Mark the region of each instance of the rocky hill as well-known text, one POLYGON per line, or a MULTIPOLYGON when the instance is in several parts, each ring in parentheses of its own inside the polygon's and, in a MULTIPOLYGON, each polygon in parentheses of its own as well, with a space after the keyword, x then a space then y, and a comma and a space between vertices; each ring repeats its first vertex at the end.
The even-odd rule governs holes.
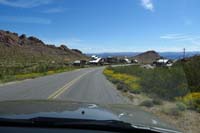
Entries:
POLYGON ((48 45, 44 43, 44 42, 37 38, 32 36, 28 37, 25 34, 19 35, 16 33, 14 33, 7 31, 0 30, 0 62, 15 62, 19 63, 24 62, 39 62, 43 61, 48 62, 69 62, 73 61, 77 59, 87 59, 87 55, 82 54, 82 52, 78 50, 72 50, 67 47, 68 46, 62 45, 58 47, 57 47, 53 45, 48 45))
POLYGON ((147 64, 151 64, 152 63, 156 60, 162 57, 156 52, 154 51, 148 51, 137 55, 131 58, 134 59, 138 60, 139 63, 147 64))

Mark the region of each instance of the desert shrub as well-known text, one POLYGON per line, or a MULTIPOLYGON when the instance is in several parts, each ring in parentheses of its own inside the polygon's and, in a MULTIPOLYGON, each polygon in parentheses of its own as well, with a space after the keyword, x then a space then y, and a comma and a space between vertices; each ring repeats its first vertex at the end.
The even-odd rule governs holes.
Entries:
POLYGON ((130 89, 129 92, 135 94, 140 94, 141 92, 141 90, 139 89, 130 89))
POLYGON ((180 68, 173 68, 169 69, 165 68, 157 68, 153 70, 149 70, 145 75, 142 75, 141 85, 144 92, 155 94, 159 97, 163 99, 169 100, 173 100, 175 97, 182 96, 186 94, 188 90, 187 89, 187 83, 183 70, 180 68))
POLYGON ((154 105, 152 101, 153 100, 146 100, 142 102, 141 101, 140 106, 150 107, 153 107, 154 105))
POLYGON ((176 107, 172 107, 170 108, 166 108, 162 110, 162 112, 168 115, 173 116, 181 116, 181 111, 176 107))
POLYGON ((109 78, 109 80, 114 84, 116 84, 120 81, 113 78, 109 78))
POLYGON ((117 89, 123 91, 123 92, 127 92, 128 90, 128 89, 127 85, 122 82, 118 82, 120 83, 117 83, 117 89))
POLYGON ((152 100, 153 104, 158 105, 162 105, 163 103, 161 99, 157 98, 152 100))
POLYGON ((4 76, 1 80, 1 82, 7 82, 15 80, 15 77, 8 75, 6 76, 4 76))
POLYGON ((181 111, 185 111, 187 108, 185 104, 181 102, 177 102, 179 103, 176 103, 176 107, 181 111))
POLYGON ((188 89, 186 77, 184 72, 181 66, 176 66, 169 68, 163 68, 148 69, 142 68, 138 66, 121 66, 117 67, 113 67, 112 69, 109 69, 108 73, 117 79, 123 81, 130 86, 131 89, 138 89, 143 92, 148 94, 149 95, 155 95, 159 98, 167 100, 173 100, 177 97, 186 95, 188 93, 188 89))
POLYGON ((194 56, 190 58, 189 58, 184 61, 179 61, 177 64, 181 65, 183 67, 185 74, 187 78, 189 88, 191 92, 200 92, 200 81, 199 83, 200 75, 200 56, 194 56))

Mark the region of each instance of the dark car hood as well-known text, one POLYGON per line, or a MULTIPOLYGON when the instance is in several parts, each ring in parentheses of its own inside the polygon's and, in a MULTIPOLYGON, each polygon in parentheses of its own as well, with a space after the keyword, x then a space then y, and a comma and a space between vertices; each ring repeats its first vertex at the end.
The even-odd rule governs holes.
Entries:
POLYGON ((39 100, 27 100, 25 101, 8 101, 0 102, 0 118, 23 119, 28 119, 38 117, 44 117, 69 118, 78 119, 101 120, 118 120, 129 123, 133 125, 137 125, 157 128, 160 129, 166 129, 166 132, 175 131, 180 132, 174 128, 169 124, 162 121, 158 118, 150 113, 144 111, 135 106, 131 105, 118 104, 106 105, 99 105, 91 103, 74 102, 70 101, 61 101, 39 100))

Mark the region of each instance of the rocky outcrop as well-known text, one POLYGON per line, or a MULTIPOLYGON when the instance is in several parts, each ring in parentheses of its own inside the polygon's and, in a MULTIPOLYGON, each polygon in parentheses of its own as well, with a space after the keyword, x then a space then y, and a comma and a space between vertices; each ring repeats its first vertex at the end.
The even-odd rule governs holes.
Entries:
POLYGON ((73 61, 79 59, 86 59, 88 58, 84 55, 82 53, 80 50, 75 51, 70 49, 66 46, 63 44, 58 47, 57 47, 54 45, 48 45, 46 44, 41 40, 33 36, 28 37, 24 34, 20 35, 20 36, 16 33, 14 33, 7 31, 0 30, 0 60, 2 60, 2 58, 7 59, 10 61, 14 60, 15 61, 19 59, 21 60, 34 59, 34 61, 41 60, 50 60, 62 62, 63 61, 73 61))

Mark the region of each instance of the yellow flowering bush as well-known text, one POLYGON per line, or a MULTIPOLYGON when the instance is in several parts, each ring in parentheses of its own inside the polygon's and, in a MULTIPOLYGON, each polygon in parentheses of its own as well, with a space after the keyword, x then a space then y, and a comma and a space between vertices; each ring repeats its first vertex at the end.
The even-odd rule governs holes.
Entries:
POLYGON ((112 75, 114 72, 113 71, 109 69, 105 69, 103 73, 108 76, 112 76, 112 75))
POLYGON ((15 79, 20 80, 30 78, 34 78, 39 76, 43 76, 42 75, 41 73, 30 73, 28 74, 21 74, 15 75, 15 79))
POLYGON ((55 71, 48 71, 47 74, 50 75, 55 73, 55 71))
POLYGON ((179 99, 183 100, 181 101, 184 103, 190 108, 198 111, 199 113, 200 111, 200 92, 192 92, 194 93, 189 93, 185 96, 179 99))
POLYGON ((109 69, 105 69, 104 72, 105 75, 111 78, 116 80, 121 81, 127 85, 132 90, 136 90, 140 89, 140 86, 138 82, 140 79, 138 77, 131 75, 126 74, 114 73, 114 71, 109 69))

